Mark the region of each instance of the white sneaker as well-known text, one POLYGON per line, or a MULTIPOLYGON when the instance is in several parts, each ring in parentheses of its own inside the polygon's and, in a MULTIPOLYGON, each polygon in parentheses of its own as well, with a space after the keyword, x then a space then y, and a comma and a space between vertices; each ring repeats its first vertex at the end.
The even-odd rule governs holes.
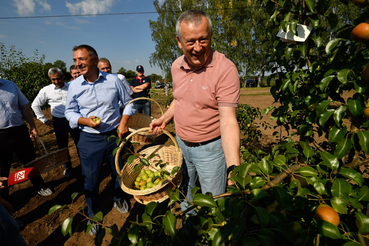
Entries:
POLYGON ((63 171, 63 173, 66 178, 70 178, 73 174, 73 168, 71 167, 67 168, 63 171))
POLYGON ((97 234, 101 227, 100 225, 90 220, 88 220, 87 225, 87 226, 91 224, 93 224, 93 225, 89 231, 89 234, 92 236, 97 234))
POLYGON ((38 194, 42 196, 49 196, 53 194, 52 190, 50 188, 46 187, 44 187, 37 191, 38 194))
POLYGON ((115 202, 114 203, 114 208, 116 208, 119 212, 124 213, 130 212, 129 211, 129 205, 126 200, 122 199, 122 200, 115 202))

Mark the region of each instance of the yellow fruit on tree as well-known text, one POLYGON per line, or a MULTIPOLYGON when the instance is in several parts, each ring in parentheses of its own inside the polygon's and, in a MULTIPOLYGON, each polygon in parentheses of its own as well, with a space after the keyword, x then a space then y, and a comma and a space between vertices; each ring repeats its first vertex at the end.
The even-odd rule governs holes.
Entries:
POLYGON ((369 82, 369 66, 368 66, 366 67, 365 67, 362 71, 361 75, 362 79, 369 82))
POLYGON ((361 7, 365 7, 369 5, 369 1, 367 0, 352 0, 353 3, 357 6, 361 7))
POLYGON ((338 226, 340 222, 340 218, 338 214, 333 208, 328 205, 324 204, 320 205, 316 208, 315 213, 316 220, 321 221, 321 220, 326 221, 336 226, 338 226))
POLYGON ((354 40, 361 42, 365 42, 369 41, 369 24, 364 22, 359 24, 352 30, 351 34, 351 38, 354 40))
POLYGON ((369 119, 369 107, 367 107, 366 109, 365 107, 363 114, 365 118, 369 119))

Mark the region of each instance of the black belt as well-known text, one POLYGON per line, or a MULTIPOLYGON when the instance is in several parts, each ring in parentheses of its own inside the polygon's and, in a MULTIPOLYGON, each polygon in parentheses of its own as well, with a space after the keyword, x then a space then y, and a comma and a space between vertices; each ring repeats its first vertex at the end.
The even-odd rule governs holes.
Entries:
POLYGON ((181 139, 186 146, 191 147, 196 147, 208 144, 217 140, 221 138, 221 136, 217 136, 219 137, 213 138, 213 139, 202 142, 195 143, 193 142, 189 142, 181 139))

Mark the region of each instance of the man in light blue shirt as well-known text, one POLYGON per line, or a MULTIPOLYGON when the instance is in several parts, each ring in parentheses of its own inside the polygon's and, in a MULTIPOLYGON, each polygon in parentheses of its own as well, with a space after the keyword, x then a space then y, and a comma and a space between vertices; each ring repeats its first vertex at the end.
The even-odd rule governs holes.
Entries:
MULTIPOLYGON (((114 161, 113 151, 117 146, 114 138, 108 139, 112 134, 122 138, 128 131, 127 122, 130 116, 134 115, 135 111, 132 104, 128 105, 125 109, 122 116, 119 111, 119 104, 127 105, 131 99, 131 97, 117 76, 100 71, 97 67, 98 63, 98 55, 94 48, 88 45, 80 45, 73 48, 74 53, 73 58, 76 68, 80 71, 81 75, 70 84, 66 104, 65 115, 72 128, 80 127, 81 131, 80 138, 78 145, 81 161, 82 173, 85 178, 84 184, 86 201, 88 208, 88 217, 93 217, 99 210, 97 198, 99 185, 99 177, 105 156, 108 160, 113 174, 113 179, 115 183, 114 192, 114 207, 120 212, 125 213, 129 211, 129 196, 122 191, 119 183, 114 161)), ((91 236, 95 234, 100 230, 99 224, 94 224, 90 231, 91 236)), ((88 221, 88 225, 94 222, 88 221)))

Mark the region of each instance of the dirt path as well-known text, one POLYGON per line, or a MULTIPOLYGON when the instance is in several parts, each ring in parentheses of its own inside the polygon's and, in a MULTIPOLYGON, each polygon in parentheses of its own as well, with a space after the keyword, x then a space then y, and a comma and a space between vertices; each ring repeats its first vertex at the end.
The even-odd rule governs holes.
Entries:
MULTIPOLYGON (((75 169, 75 176, 70 179, 66 179, 63 175, 63 166, 60 166, 42 175, 47 184, 54 190, 54 194, 48 197, 43 197, 35 194, 29 181, 11 187, 10 192, 14 198, 15 210, 14 217, 24 221, 24 226, 21 232, 29 246, 37 245, 52 246, 67 245, 94 245, 94 237, 84 233, 86 226, 86 221, 82 222, 72 237, 68 236, 64 237, 61 232, 61 225, 64 220, 70 216, 76 215, 78 208, 85 207, 85 202, 83 192, 83 179, 81 175, 81 170, 75 147, 72 140, 70 138, 69 147, 72 158, 72 164, 75 169), (73 203, 73 207, 77 208, 76 211, 68 210, 48 215, 49 208, 57 204, 63 205, 71 203, 71 196, 75 192, 81 193, 73 203)), ((113 208, 112 193, 112 185, 109 166, 105 164, 103 168, 100 186, 99 195, 100 206, 104 215, 104 225, 111 225, 116 224, 120 230, 128 227, 131 220, 135 220, 137 214, 142 214, 144 210, 144 206, 138 203, 135 199, 131 198, 131 209, 129 214, 122 214, 113 208)), ((265 88, 254 88, 242 92, 240 104, 248 104, 253 107, 258 107, 260 110, 273 104, 273 99, 271 95, 265 95, 270 91, 265 88)), ((55 136, 51 128, 36 120, 38 129, 41 137, 49 151, 53 151, 57 150, 55 136)), ((265 136, 262 140, 267 144, 273 141, 271 131, 262 131, 265 136)), ((107 232, 102 245, 111 245, 112 236, 107 232)), ((83 215, 78 215, 74 217, 75 225, 84 219, 83 215)), ((12 168, 19 168, 18 164, 14 163, 12 168)), ((158 114, 157 109, 153 109, 153 114, 158 114)), ((270 123, 274 122, 266 118, 264 119, 270 123)), ((165 202, 159 205, 166 207, 165 202)), ((47 110, 45 114, 50 115, 47 110)), ((173 131, 173 127, 168 130, 173 131)))

